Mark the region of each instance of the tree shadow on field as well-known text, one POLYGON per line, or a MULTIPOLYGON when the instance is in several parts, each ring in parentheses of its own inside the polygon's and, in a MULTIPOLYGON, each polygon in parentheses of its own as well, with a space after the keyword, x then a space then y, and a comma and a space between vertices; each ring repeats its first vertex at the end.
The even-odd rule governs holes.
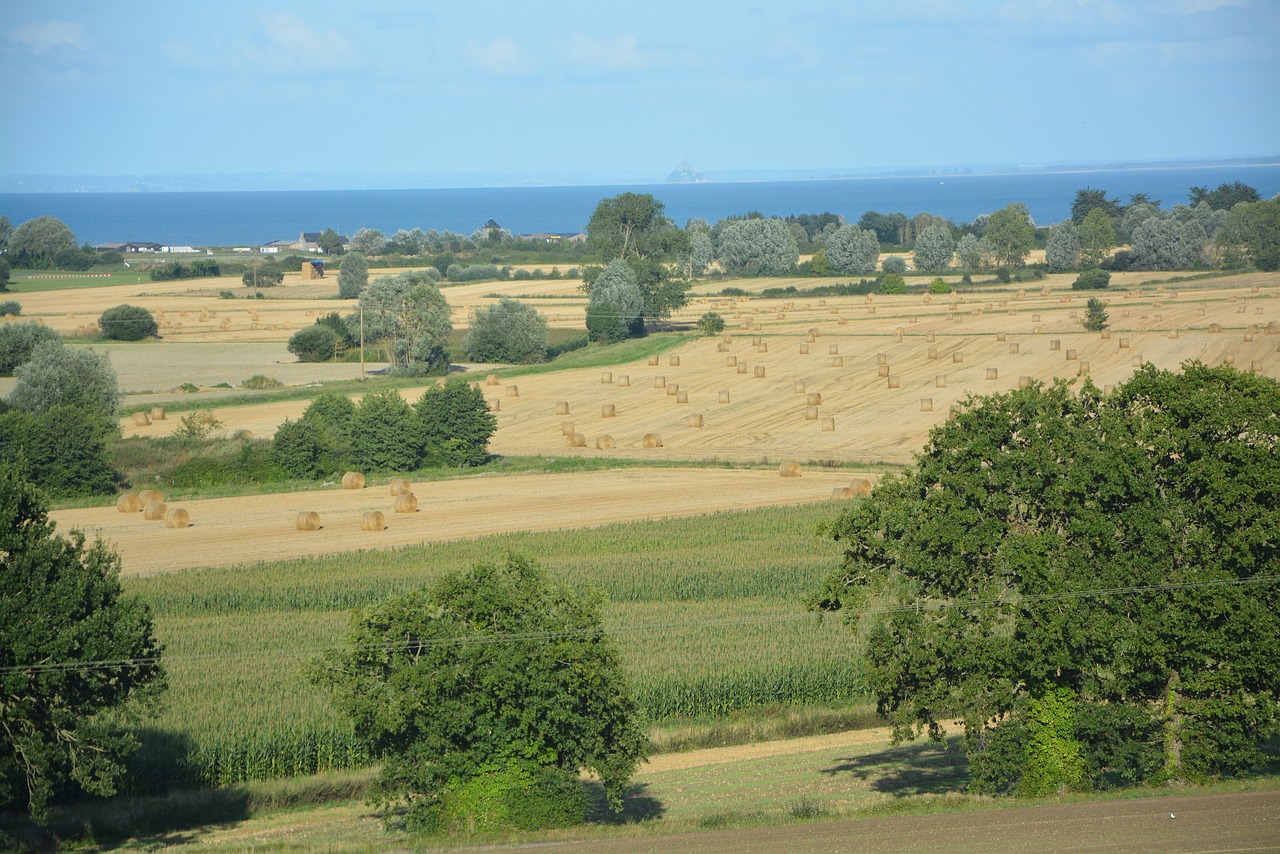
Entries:
POLYGON ((952 736, 942 745, 927 741, 897 746, 879 752, 837 760, 837 764, 821 772, 828 775, 850 775, 858 779, 868 781, 872 789, 899 797, 904 797, 922 794, 944 794, 964 791, 969 781, 969 770, 966 756, 959 743, 960 736, 952 736))
POLYGON ((588 822, 609 825, 620 825, 660 818, 665 812, 663 805, 656 799, 647 794, 647 784, 638 784, 630 786, 624 794, 622 812, 614 812, 609 806, 603 786, 593 780, 585 784, 589 799, 588 814, 588 822))

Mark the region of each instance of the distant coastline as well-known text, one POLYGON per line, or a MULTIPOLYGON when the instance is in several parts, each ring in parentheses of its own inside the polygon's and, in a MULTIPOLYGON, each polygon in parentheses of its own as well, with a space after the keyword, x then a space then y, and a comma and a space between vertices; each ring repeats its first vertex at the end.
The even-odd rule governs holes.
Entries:
MULTIPOLYGON (((0 193, 100 193, 213 192, 462 189, 512 189, 524 187, 655 186, 670 182, 672 176, 632 171, 601 173, 540 173, 523 175, 510 173, 364 173, 335 171, 323 173, 174 173, 113 175, 0 175, 0 193)), ((987 164, 863 169, 844 167, 820 167, 796 169, 740 169, 712 170, 696 173, 696 182, 717 184, 947 177, 952 176, 1004 176, 1042 174, 1076 174, 1097 172, 1144 171, 1280 165, 1280 154, 1266 156, 1166 161, 1140 161, 1109 163, 987 164)))

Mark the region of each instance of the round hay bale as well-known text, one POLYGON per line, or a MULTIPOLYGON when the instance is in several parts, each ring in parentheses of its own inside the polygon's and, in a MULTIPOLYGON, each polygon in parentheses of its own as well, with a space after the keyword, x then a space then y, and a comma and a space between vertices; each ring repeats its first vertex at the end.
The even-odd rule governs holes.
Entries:
POLYGON ((1208 327, 1208 332, 1211 334, 1218 334, 1222 332, 1223 328, 1220 323, 1210 323, 1208 327))
POLYGON ((1008 343, 1008 353, 1013 354, 1018 354, 1020 351, 1020 344, 1016 342, 1008 343))
POLYGON ((888 365, 888 353, 877 353, 876 358, 876 365, 888 365))
POLYGON ((1129 349, 1130 345, 1129 343, 1129 339, 1123 337, 1118 339, 1118 349, 1129 349))
POLYGON ((680 366, 680 357, 677 355, 673 355, 669 357, 668 362, 669 366, 680 366))
POLYGON ((411 493, 412 489, 412 484, 410 480, 402 478, 391 478, 388 484, 390 496, 394 498, 403 495, 411 493))
POLYGON ((1243 337, 1243 343, 1252 343, 1254 340, 1254 334, 1246 332, 1243 337))
POLYGON ((393 507, 395 513, 414 513, 418 512, 418 501, 415 495, 411 491, 403 494, 396 496, 393 507))
POLYGON ((933 402, 932 398, 920 398, 920 412, 933 412, 933 402))
POLYGON ((903 343, 903 334, 899 333, 894 335, 894 343, 903 343))
POLYGON ((133 414, 132 419, 134 426, 149 426, 151 423, 151 419, 148 413, 144 412, 138 412, 133 414))
POLYGON ((349 490, 360 490, 365 488, 366 480, 364 475, 359 472, 351 471, 344 474, 342 480, 342 488, 349 490))
POLYGON ((152 421, 161 421, 166 419, 166 414, 164 408, 159 406, 153 406, 150 412, 150 417, 152 421))
POLYGON ((1018 388, 1024 388, 1029 387, 1032 383, 1032 378, 1028 375, 1020 375, 1018 381, 1018 388))
POLYGON ((926 338, 926 343, 934 343, 936 339, 936 333, 931 331, 927 333, 926 338))
POLYGON ((964 410, 960 404, 951 404, 949 408, 949 415, 954 415, 959 414, 964 410))
POLYGON ((835 356, 831 357, 831 367, 843 367, 844 363, 843 356, 835 356))
POLYGON ((733 355, 726 356, 726 366, 736 366, 738 362, 737 356, 733 355))
POLYGON ((1140 354, 1136 355, 1132 358, 1130 363, 1131 367, 1141 367, 1144 362, 1144 357, 1140 354))
POLYGON ((960 351, 955 351, 952 355, 952 362, 958 364, 963 363, 964 359, 964 354, 960 351))
POLYGON ((704 425, 704 416, 700 414, 689 415, 687 422, 688 426, 694 428, 702 428, 704 425))
POLYGON ((768 351, 768 343, 762 343, 757 347, 757 351, 762 353, 768 351))
POLYGON ((1263 370, 1263 366, 1262 361, 1258 360, 1251 360, 1250 367, 1250 371, 1254 373, 1259 373, 1263 370))
POLYGON ((190 526, 190 516, 188 510, 181 508, 168 509, 164 517, 164 523, 166 528, 177 529, 184 529, 190 526))
POLYGON ((808 406, 817 406, 822 404, 823 402, 822 396, 820 392, 816 392, 812 393, 807 393, 806 402, 808 406))
POLYGON ((809 354, 810 350, 809 348, 809 344, 801 344, 799 350, 800 354, 805 355, 809 354))
POLYGON ((596 449, 603 450, 615 449, 615 441, 611 435, 606 434, 598 437, 595 442, 596 449))
POLYGON ((671 383, 666 386, 666 392, 667 396, 676 396, 679 391, 679 385, 676 383, 671 383))
POLYGON ((761 365, 754 366, 754 378, 765 378, 766 374, 765 366, 761 365))
POLYGON ((997 342, 1004 343, 1006 340, 1006 332, 996 332, 996 338, 997 342))
POLYGON ((1078 373, 1086 374, 1090 373, 1090 365, 1089 361, 1085 360, 1081 360, 1078 364, 1078 373))
POLYGON ((889 376, 890 369, 888 365, 878 365, 877 368, 877 376, 880 378, 884 378, 889 376))
POLYGON ((746 364, 739 364, 736 368, 736 373, 741 374, 745 374, 749 371, 746 364))
POLYGON ((490 411, 495 412, 501 411, 501 400, 498 398, 490 398, 487 403, 490 411))
POLYGON ((801 477, 801 471, 799 463, 794 460, 784 461, 780 466, 779 473, 781 477, 801 477))
POLYGON ((385 514, 380 511, 369 511, 362 514, 360 524, 361 531, 380 532, 386 529, 385 514))
POLYGON ((613 384, 613 379, 612 372, 602 372, 600 380, 601 384, 613 384))
POLYGON ((838 344, 830 344, 828 350, 830 355, 835 355, 839 353, 839 348, 838 344))
POLYGON ((865 496, 870 494, 872 490, 872 484, 868 479, 854 479, 851 483, 851 488, 855 496, 865 496))
POLYGON ((659 363, 659 356, 655 355, 648 356, 648 366, 657 366, 659 363))
POLYGON ((604 404, 601 408, 601 418, 611 418, 616 417, 616 406, 613 404, 604 404))
POLYGON ((575 423, 572 421, 563 421, 561 431, 563 436, 567 436, 573 434, 575 431, 575 423))
POLYGON ((727 344, 731 344, 733 340, 731 333, 724 333, 722 336, 722 343, 727 344))
POLYGON ((144 503, 138 495, 133 493, 123 493, 118 498, 116 504, 117 510, 122 513, 135 513, 140 511, 144 508, 144 503))
POLYGON ((1067 349, 1065 353, 1065 357, 1067 361, 1074 361, 1078 359, 1078 355, 1077 350, 1073 349, 1067 349))
POLYGON ((138 498, 142 501, 144 505, 151 502, 164 502, 164 495, 158 490, 151 489, 139 491, 138 498))
POLYGON ((1101 340, 1111 340, 1111 332, 1108 330, 1103 330, 1101 333, 1101 340))
POLYGON ((501 380, 497 374, 489 374, 486 379, 486 385, 491 386, 497 386, 501 384, 501 380))
POLYGON ((816 337, 812 334, 807 334, 805 343, 811 344, 816 342, 816 337))
POLYGON ((557 402, 555 408, 555 415, 566 415, 570 414, 570 409, 568 401, 557 402))
POLYGON ((624 388, 630 386, 630 382, 629 375, 619 375, 617 382, 617 386, 624 388))
POLYGON ((1235 362, 1235 357, 1231 354, 1226 354, 1223 359, 1223 365, 1234 366, 1235 362))
POLYGON ((835 421, 834 417, 823 417, 820 422, 820 430, 823 432, 835 432, 835 421))
POLYGON ((930 347, 927 351, 927 360, 938 360, 938 349, 935 347, 930 347))
POLYGON ((1061 343, 1060 339, 1051 339, 1049 342, 1049 351, 1059 351, 1061 348, 1061 343))
POLYGON ((895 335, 900 336, 904 335, 905 331, 903 327, 900 326, 895 328, 894 333, 895 335))
POLYGON ((945 374, 939 374, 935 376, 935 388, 947 388, 947 378, 945 374))
POLYGON ((821 330, 817 327, 812 327, 807 330, 807 334, 815 339, 821 336, 821 330))
POLYGON ((890 375, 887 380, 887 387, 890 389, 896 389, 900 388, 900 381, 899 377, 895 375, 890 375))
POLYGON ((1179 333, 1177 329, 1170 329, 1168 335, 1168 339, 1179 339, 1179 333))
POLYGON ((987 380, 997 380, 999 375, 997 368, 987 368, 985 372, 985 376, 987 380))
POLYGON ((297 514, 295 521, 295 529, 299 531, 315 531, 321 528, 319 512, 313 511, 302 511, 297 514))
POLYGON ((642 446, 645 448, 660 448, 664 446, 659 435, 654 433, 645 433, 642 439, 642 446))
POLYGON ((804 381, 797 381, 794 385, 794 393, 805 393, 806 386, 804 381))
POLYGON ((819 416, 819 409, 815 406, 807 406, 805 410, 805 414, 804 416, 806 421, 811 421, 818 420, 819 416))
POLYGON ((832 490, 832 499, 848 499, 854 497, 854 493, 851 487, 837 487, 832 490))
POLYGON ((724 404, 730 403, 730 392, 726 390, 721 390, 718 394, 718 402, 724 404))
POLYGON ((716 351, 719 352, 724 353, 728 351, 728 345, 722 342, 717 344, 716 351))
POLYGON ((143 509, 143 518, 147 520, 154 521, 162 520, 166 517, 167 507, 163 502, 157 500, 153 500, 146 503, 143 509))
POLYGON ((666 384, 665 376, 658 376, 654 378, 654 388, 665 388, 666 384))
POLYGON ((577 431, 566 436, 566 447, 585 447, 586 445, 585 435, 577 431))
POLYGON ((676 394, 676 404, 688 404, 688 392, 685 390, 679 390, 676 394))
POLYGON ((519 397, 519 390, 517 385, 508 385, 504 391, 505 397, 512 398, 519 397))

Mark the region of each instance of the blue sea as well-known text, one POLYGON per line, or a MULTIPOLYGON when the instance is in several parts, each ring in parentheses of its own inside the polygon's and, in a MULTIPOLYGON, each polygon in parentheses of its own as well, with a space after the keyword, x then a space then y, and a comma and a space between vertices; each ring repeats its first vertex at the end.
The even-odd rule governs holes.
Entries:
POLYGON ((514 233, 575 233, 583 230, 599 200, 625 191, 651 193, 666 205, 666 214, 681 227, 691 218, 718 219, 757 210, 766 216, 834 212, 854 223, 865 211, 916 213, 927 212, 961 223, 1014 202, 1025 203, 1038 225, 1049 225, 1067 218, 1077 190, 1091 186, 1125 202, 1131 194, 1144 192, 1167 208, 1186 203, 1189 188, 1239 181, 1257 188, 1264 199, 1280 193, 1280 165, 1225 166, 918 177, 882 177, 798 181, 451 189, 269 191, 256 192, 0 193, 0 210, 15 226, 39 215, 53 215, 67 224, 83 244, 132 241, 195 246, 253 246, 329 228, 348 235, 362 227, 379 229, 389 235, 400 229, 449 230, 469 235, 491 218, 514 233))

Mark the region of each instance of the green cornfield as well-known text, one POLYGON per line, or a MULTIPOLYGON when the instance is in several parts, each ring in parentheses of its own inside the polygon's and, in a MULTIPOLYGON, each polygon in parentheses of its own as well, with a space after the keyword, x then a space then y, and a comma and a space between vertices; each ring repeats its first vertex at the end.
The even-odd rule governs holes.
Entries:
POLYGON ((517 552, 537 561, 562 583, 600 594, 607 627, 623 658, 635 693, 650 720, 721 716, 754 706, 844 701, 862 697, 854 636, 841 622, 805 612, 802 603, 839 559, 840 545, 815 533, 818 525, 838 513, 838 504, 826 503, 548 533, 499 535, 474 540, 126 579, 125 586, 151 604, 164 649, 170 687, 159 710, 143 722, 142 748, 134 758, 129 788, 141 794, 187 785, 219 785, 362 766, 372 761, 323 693, 304 680, 304 666, 324 650, 341 644, 352 609, 425 585, 440 575, 517 552))

